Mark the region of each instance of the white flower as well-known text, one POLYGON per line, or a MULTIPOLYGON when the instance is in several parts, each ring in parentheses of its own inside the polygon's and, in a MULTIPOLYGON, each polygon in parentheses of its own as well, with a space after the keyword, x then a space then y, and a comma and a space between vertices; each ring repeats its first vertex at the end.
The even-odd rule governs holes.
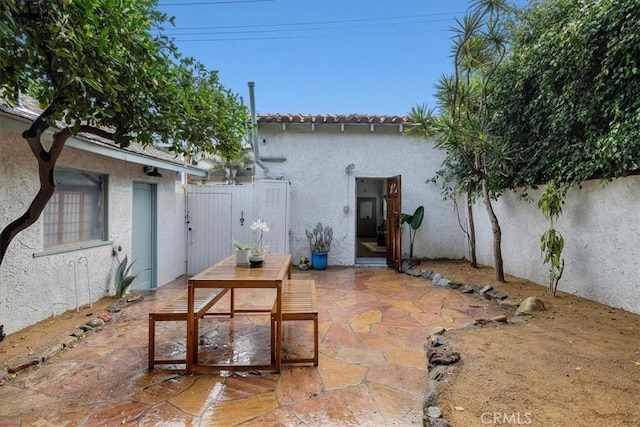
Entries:
POLYGON ((266 223, 260 219, 257 220, 253 222, 250 227, 253 232, 258 231, 259 235, 255 249, 254 247, 255 252, 262 251, 267 248, 263 248, 263 233, 270 231, 266 223))
POLYGON ((258 220, 252 223, 250 227, 251 230, 254 231, 260 230, 262 234, 262 232, 269 232, 268 224, 260 219, 258 219, 258 220))

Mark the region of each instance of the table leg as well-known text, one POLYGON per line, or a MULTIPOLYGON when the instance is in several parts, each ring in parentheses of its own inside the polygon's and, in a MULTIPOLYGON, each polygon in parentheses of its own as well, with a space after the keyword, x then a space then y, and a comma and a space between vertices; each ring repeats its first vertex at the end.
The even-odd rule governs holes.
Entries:
POLYGON ((277 321, 276 324, 276 344, 275 349, 276 353, 275 368, 276 373, 281 373, 282 344, 283 334, 282 309, 282 283, 280 282, 277 287, 276 306, 277 307, 276 312, 277 321))
POLYGON ((235 300, 234 293, 235 289, 233 288, 231 288, 230 293, 230 317, 233 318, 234 316, 234 308, 235 300))
POLYGON ((194 330, 196 325, 194 319, 195 292, 193 283, 189 282, 188 286, 187 301, 187 322, 186 353, 186 375, 191 374, 193 364, 197 359, 197 353, 198 349, 197 344, 197 331, 194 330))

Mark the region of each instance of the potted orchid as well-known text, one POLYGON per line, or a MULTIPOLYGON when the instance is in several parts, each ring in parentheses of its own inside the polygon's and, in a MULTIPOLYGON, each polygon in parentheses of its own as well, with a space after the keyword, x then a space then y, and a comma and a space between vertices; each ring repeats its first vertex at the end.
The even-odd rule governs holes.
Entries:
POLYGON ((269 228, 267 224, 259 218, 258 220, 253 222, 250 227, 251 230, 257 233, 258 237, 255 245, 251 247, 249 257, 250 267, 261 267, 264 260, 264 256, 267 251, 267 247, 263 244, 264 233, 269 232, 269 228))

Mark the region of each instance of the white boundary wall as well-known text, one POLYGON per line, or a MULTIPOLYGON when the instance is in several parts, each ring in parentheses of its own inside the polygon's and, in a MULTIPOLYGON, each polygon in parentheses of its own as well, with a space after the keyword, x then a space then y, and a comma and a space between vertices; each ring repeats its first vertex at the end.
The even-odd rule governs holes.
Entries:
MULTIPOLYGON (((614 307, 640 314, 640 208, 640 176, 620 178, 606 184, 595 180, 584 183, 581 189, 571 189, 563 206, 563 213, 556 227, 566 240, 563 255, 566 266, 558 287, 559 291, 570 293, 614 307)), ((534 201, 529 203, 518 198, 515 193, 504 194, 494 205, 502 230, 502 250, 504 261, 505 273, 528 279, 543 286, 548 287, 548 265, 543 265, 540 249, 540 235, 550 227, 537 206, 542 189, 528 192, 534 201)), ((480 201, 475 207, 478 249, 478 260, 482 265, 493 266, 491 228, 484 204, 480 201)))

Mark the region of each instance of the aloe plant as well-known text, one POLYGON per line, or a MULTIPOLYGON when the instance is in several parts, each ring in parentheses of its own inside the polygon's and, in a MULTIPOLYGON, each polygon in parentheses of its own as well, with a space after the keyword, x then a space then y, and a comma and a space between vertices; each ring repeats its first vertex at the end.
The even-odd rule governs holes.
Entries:
POLYGON ((419 206, 416 210, 413 215, 403 214, 401 218, 402 223, 408 223, 410 226, 409 230, 410 236, 410 258, 413 258, 413 254, 414 242, 417 230, 421 225, 423 221, 424 215, 424 206, 419 206))
POLYGON ((128 288, 131 284, 139 275, 129 275, 130 270, 135 262, 135 260, 130 264, 128 264, 128 257, 126 254, 122 261, 119 263, 114 276, 115 294, 116 298, 122 298, 128 288))

